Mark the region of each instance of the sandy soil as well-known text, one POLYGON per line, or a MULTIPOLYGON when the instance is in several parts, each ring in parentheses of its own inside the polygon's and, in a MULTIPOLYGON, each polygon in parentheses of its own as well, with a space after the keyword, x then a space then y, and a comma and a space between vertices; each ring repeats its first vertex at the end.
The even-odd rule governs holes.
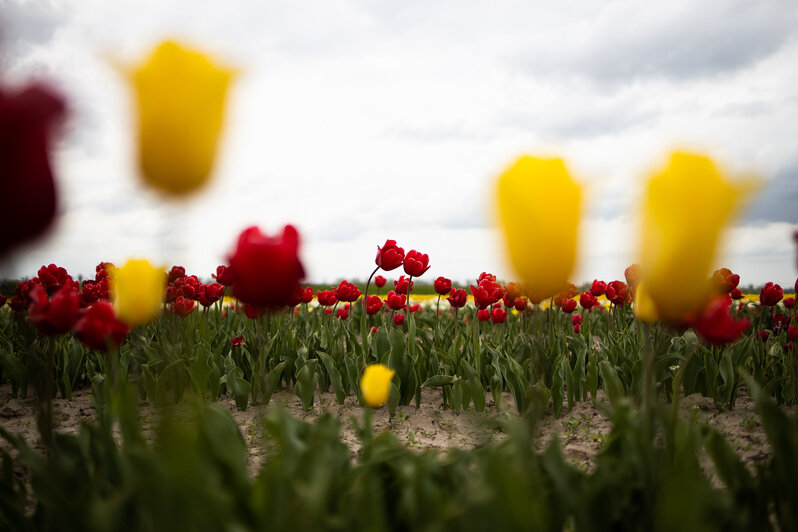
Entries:
MULTIPOLYGON (((424 389, 420 409, 413 406, 401 407, 394 418, 389 420, 387 409, 374 411, 373 420, 375 432, 391 430, 398 439, 419 450, 452 448, 471 449, 489 442, 500 440, 503 436, 497 422, 501 417, 516 416, 511 396, 504 397, 500 410, 496 408, 491 396, 486 396, 487 410, 483 414, 471 410, 459 413, 443 409, 440 391, 424 389)), ((325 411, 342 420, 342 440, 356 453, 359 447, 354 426, 354 421, 362 419, 363 411, 354 396, 347 398, 343 406, 336 403, 333 393, 323 393, 311 412, 302 411, 298 398, 286 390, 273 395, 271 404, 251 406, 245 411, 237 411, 232 397, 224 397, 218 400, 236 419, 250 450, 250 462, 254 470, 262 460, 260 417, 273 405, 280 404, 295 416, 311 422, 325 411)), ((733 447, 749 466, 767 460, 771 452, 750 397, 742 395, 738 398, 734 411, 719 412, 710 399, 695 394, 682 399, 681 408, 684 417, 715 427, 726 435, 733 447)), ((550 411, 542 421, 537 446, 542 450, 557 434, 567 459, 586 470, 592 469, 594 458, 600 450, 612 426, 600 407, 604 398, 600 390, 598 409, 589 402, 577 403, 572 410, 555 419, 550 411)), ((9 386, 0 386, 0 425, 7 430, 21 435, 38 446, 35 400, 11 397, 9 386)), ((80 422, 94 418, 94 408, 90 390, 77 390, 70 401, 59 399, 54 400, 54 423, 56 431, 70 433, 77 431, 80 422)), ((141 404, 142 427, 147 432, 153 428, 157 417, 155 408, 146 402, 141 404)))

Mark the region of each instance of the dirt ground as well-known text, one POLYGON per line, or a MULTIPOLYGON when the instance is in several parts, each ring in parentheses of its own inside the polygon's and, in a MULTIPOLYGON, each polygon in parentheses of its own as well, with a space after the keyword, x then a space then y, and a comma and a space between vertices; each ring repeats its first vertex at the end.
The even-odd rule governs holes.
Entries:
MULTIPOLYGON (((414 406, 400 407, 395 417, 390 420, 386 408, 378 409, 373 414, 374 432, 389 430, 400 440, 417 449, 443 449, 455 447, 467 450, 502 438, 503 434, 496 422, 503 417, 516 415, 511 396, 505 396, 498 410, 491 396, 486 396, 487 408, 485 414, 469 410, 458 414, 443 408, 440 391, 424 389, 419 409, 414 406)), ((248 445, 253 471, 260 464, 262 455, 260 419, 267 410, 278 403, 298 418, 312 421, 324 412, 329 412, 342 421, 341 440, 357 452, 359 446, 353 421, 362 419, 363 411, 354 396, 348 397, 343 405, 338 405, 332 393, 323 393, 312 411, 303 411, 297 397, 285 390, 273 395, 271 404, 251 406, 244 411, 237 411, 232 397, 223 397, 219 401, 235 418, 248 445)), ((537 447, 542 450, 557 434, 567 460, 589 471, 612 426, 600 407, 604 398, 600 390, 598 409, 589 402, 577 403, 572 410, 556 418, 549 412, 541 422, 537 447)), ((683 416, 711 426, 721 431, 749 466, 767 460, 771 451, 750 397, 741 394, 733 411, 718 412, 711 399, 695 394, 682 399, 681 408, 683 416)), ((0 386, 0 426, 23 437, 37 445, 36 413, 35 400, 11 397, 10 386, 0 386)), ((77 390, 70 401, 54 399, 54 423, 56 432, 75 433, 81 421, 91 420, 95 414, 90 390, 77 390)), ((157 417, 153 406, 145 402, 141 406, 142 426, 145 432, 151 430, 157 417)))

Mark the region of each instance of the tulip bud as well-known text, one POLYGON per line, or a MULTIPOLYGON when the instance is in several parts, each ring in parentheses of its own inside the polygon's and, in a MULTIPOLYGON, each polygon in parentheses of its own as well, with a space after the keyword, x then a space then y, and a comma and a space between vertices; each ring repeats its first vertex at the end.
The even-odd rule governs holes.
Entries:
POLYGON ((114 309, 119 320, 132 327, 144 324, 155 318, 160 312, 162 305, 167 277, 163 269, 154 267, 146 260, 129 260, 120 268, 113 268, 110 272, 110 289, 112 296, 114 309))

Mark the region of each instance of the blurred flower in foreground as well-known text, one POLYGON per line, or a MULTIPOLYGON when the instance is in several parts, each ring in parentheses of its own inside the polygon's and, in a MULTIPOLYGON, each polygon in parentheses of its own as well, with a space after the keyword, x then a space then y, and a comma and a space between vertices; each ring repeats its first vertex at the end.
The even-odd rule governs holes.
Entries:
POLYGON ((395 372, 383 364, 373 364, 366 367, 361 378, 360 385, 363 398, 367 406, 374 408, 382 406, 389 398, 391 381, 395 372))
POLYGON ((725 225, 730 221, 741 201, 753 187, 751 182, 738 184, 727 181, 710 158, 700 155, 675 152, 666 167, 650 178, 644 200, 641 264, 642 280, 660 318, 667 322, 680 323, 691 316, 697 316, 704 308, 712 290, 712 284, 708 280, 715 254, 718 239, 725 225))
POLYGON ((76 336, 83 344, 100 351, 105 351, 110 346, 120 347, 129 330, 127 325, 117 320, 111 305, 104 301, 98 301, 85 312, 75 326, 76 336))
POLYGON ((304 270, 298 256, 299 234, 293 226, 286 225, 281 236, 269 237, 265 235, 255 226, 247 228, 240 234, 235 251, 229 260, 235 282, 232 287, 233 296, 244 302, 263 307, 274 308, 291 305, 296 287, 304 276, 304 270))
POLYGON ((750 323, 748 319, 734 320, 729 312, 732 301, 731 297, 727 295, 715 295, 694 325, 695 332, 710 345, 721 346, 733 342, 748 329, 750 323))
POLYGON ((570 178, 562 159, 539 159, 526 156, 521 158, 497 180, 497 196, 498 210, 510 260, 519 276, 524 282, 531 301, 537 303, 558 293, 565 285, 575 265, 581 197, 580 187, 570 178), (564 214, 563 206, 567 206, 568 212, 564 214))
POLYGON ((224 119, 224 108, 226 93, 235 71, 213 64, 207 56, 168 41, 158 46, 146 62, 138 67, 132 74, 132 82, 137 94, 139 130, 139 155, 142 174, 149 183, 169 193, 182 194, 189 192, 204 184, 211 172, 224 119))
POLYGON ((129 326, 133 327, 149 322, 157 316, 161 310, 167 279, 166 273, 163 269, 152 266, 147 260, 139 259, 128 260, 121 268, 110 268, 110 288, 114 310, 119 320, 129 326))
POLYGON ((53 122, 65 115, 65 105, 62 99, 46 87, 33 85, 15 94, 0 88, 0 190, 2 190, 3 204, 0 210, 0 257, 16 246, 41 234, 47 229, 54 217, 56 209, 56 194, 48 154, 48 134, 53 122))

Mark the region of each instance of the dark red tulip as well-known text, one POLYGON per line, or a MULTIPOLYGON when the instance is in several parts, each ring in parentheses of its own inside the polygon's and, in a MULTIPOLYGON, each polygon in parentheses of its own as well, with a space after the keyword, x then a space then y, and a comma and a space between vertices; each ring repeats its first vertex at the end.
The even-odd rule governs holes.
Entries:
POLYGON ((623 306, 631 301, 631 292, 628 285, 619 280, 608 283, 606 291, 607 298, 614 304, 617 306, 623 306))
POLYGON ((343 321, 344 320, 346 320, 349 316, 350 305, 351 304, 347 303, 341 307, 337 309, 336 316, 343 321))
POLYGON ((338 301, 347 302, 355 302, 360 297, 361 291, 353 284, 343 279, 335 291, 335 295, 338 301))
POLYGON ((594 280, 590 288, 590 292, 593 296, 598 297, 604 294, 606 290, 606 286, 607 286, 606 282, 598 280, 594 280))
POLYGON ((490 319, 490 311, 487 309, 479 309, 477 313, 478 320, 481 321, 489 321, 490 319))
POLYGON ((567 299, 562 302, 561 306, 561 310, 565 313, 571 313, 575 311, 577 307, 577 301, 573 299, 567 299))
POLYGON ((53 264, 48 265, 50 266, 42 266, 38 271, 38 277, 42 284, 46 289, 49 295, 53 294, 66 284, 72 281, 72 277, 68 274, 66 269, 53 264))
POLYGON ((447 300, 453 308, 461 308, 466 305, 467 299, 467 293, 465 289, 459 289, 453 288, 447 300))
POLYGON ((235 250, 229 261, 233 273, 234 283, 232 287, 233 296, 244 302, 268 308, 275 308, 290 305, 294 290, 304 276, 304 270, 298 256, 299 234, 293 226, 287 225, 279 237, 267 237, 256 227, 250 227, 244 230, 239 237, 235 250))
POLYGON ((479 309, 483 309, 498 302, 504 296, 504 291, 500 284, 487 278, 480 281, 478 286, 471 285, 471 292, 474 298, 475 304, 479 309))
POLYGON ((409 308, 410 313, 424 312, 420 304, 411 304, 409 308))
POLYGON ((128 326, 117 319, 111 304, 106 301, 98 301, 85 311, 75 327, 75 334, 78 340, 88 347, 100 351, 108 350, 109 345, 119 347, 124 340, 129 330, 128 326))
POLYGON ((507 318, 507 312, 503 309, 498 307, 494 308, 491 314, 491 319, 494 324, 504 324, 507 318))
POLYGON ((212 283, 210 284, 204 284, 200 286, 198 300, 203 307, 209 307, 223 297, 226 289, 219 283, 212 283))
POLYGON ((769 332, 766 330, 761 330, 756 332, 756 338, 762 342, 766 342, 768 340, 769 336, 769 332))
POLYGON ((378 252, 375 261, 376 265, 385 271, 390 271, 397 268, 402 265, 405 257, 403 248, 398 247, 395 240, 387 240, 382 248, 378 247, 378 252))
POLYGON ((450 293, 452 286, 452 280, 448 279, 441 276, 434 280, 434 289, 437 294, 442 295, 446 295, 450 293))
POLYGON ((798 341, 798 328, 794 325, 790 325, 787 331, 787 336, 789 340, 793 342, 798 341))
POLYGON ((231 338, 231 342, 233 346, 239 347, 240 346, 244 343, 244 339, 243 336, 237 336, 239 337, 235 337, 231 338))
POLYGON ((761 289, 760 296, 760 304, 768 306, 774 306, 783 298, 783 291, 780 285, 769 282, 761 289))
POLYGON ((195 303, 193 300, 185 298, 182 295, 177 297, 175 301, 171 303, 174 314, 183 318, 191 314, 195 309, 195 303))
POLYGON ((386 283, 386 278, 381 275, 377 275, 374 279, 375 286, 378 288, 382 288, 386 283))
POLYGON ((378 331, 380 327, 381 326, 372 326, 370 330, 371 334, 376 334, 378 331))
POLYGON ((232 286, 235 280, 232 271, 229 267, 222 265, 217 266, 216 273, 211 275, 216 281, 224 286, 232 286))
POLYGON ((729 293, 738 286, 740 280, 740 276, 731 272, 728 268, 720 268, 714 272, 711 281, 716 292, 722 294, 727 294, 729 293))
POLYGON ((573 329, 575 334, 579 334, 581 330, 581 324, 577 324, 573 326, 573 329))
POLYGON ((337 300, 335 294, 333 290, 318 290, 317 295, 318 303, 322 306, 331 306, 336 304, 337 300))
POLYGON ((414 277, 418 277, 422 275, 430 268, 429 263, 429 258, 427 254, 423 254, 415 250, 409 250, 405 256, 403 264, 405 273, 410 276, 414 277))
POLYGON ((582 324, 583 322, 583 316, 579 314, 574 314, 571 319, 572 323, 572 325, 577 326, 582 324))
POLYGON ((742 335, 748 328, 750 324, 749 319, 734 320, 730 313, 732 300, 729 295, 713 297, 694 325, 694 329, 697 335, 710 345, 717 346, 725 345, 734 341, 742 335))
POLYGON ((313 291, 311 287, 305 287, 302 293, 301 302, 306 304, 310 303, 313 299, 313 291))
POLYGON ((394 281, 394 289, 396 293, 401 294, 408 294, 409 291, 412 291, 414 283, 407 278, 403 275, 396 281, 394 281))
POLYGON ((515 298, 513 302, 513 306, 516 310, 520 312, 525 311, 528 305, 528 300, 525 296, 521 296, 515 298))
POLYGON ((186 276, 186 271, 184 267, 175 265, 171 269, 168 274, 168 283, 174 283, 176 280, 186 276))
POLYGON ((406 303, 406 296, 402 294, 399 294, 393 291, 389 291, 385 301, 388 307, 394 310, 400 310, 404 308, 406 303))
POLYGON ((259 306, 246 303, 243 308, 245 315, 250 319, 256 319, 264 315, 267 309, 259 306))
POLYGON ((733 300, 739 300, 743 298, 744 296, 742 292, 739 288, 734 288, 731 292, 730 294, 733 300))
POLYGON ((393 321, 396 326, 401 326, 404 324, 405 320, 404 314, 395 314, 393 317, 393 321))
POLYGON ((7 301, 7 297, 5 295, 1 294, 0 295, 0 308, 4 306, 5 305, 7 301))
POLYGON ((487 280, 492 282, 496 282, 496 276, 487 272, 482 272, 479 276, 477 280, 477 284, 480 284, 483 280, 487 280))
POLYGON ((49 134, 53 124, 65 115, 65 104, 61 97, 50 89, 41 85, 31 85, 16 93, 0 87, 0 190, 2 190, 3 204, 0 210, 0 258, 15 247, 42 234, 50 225, 55 216, 57 202, 54 182, 49 159, 49 134))
POLYGON ((590 292, 586 292, 581 293, 579 302, 582 308, 589 310, 598 304, 596 297, 590 292))
POLYGON ((331 315, 332 313, 332 309, 332 308, 328 307, 324 308, 325 315, 331 315))
POLYGON ((782 303, 786 309, 792 309, 795 305, 795 298, 793 297, 787 297, 782 300, 782 303))
POLYGON ((38 329, 41 334, 50 336, 63 334, 71 330, 79 318, 80 299, 77 291, 73 285, 69 284, 62 287, 48 300, 47 291, 41 286, 35 286, 30 295, 31 299, 29 310, 31 323, 38 329))
POLYGON ((383 302, 380 296, 372 295, 367 298, 366 310, 368 315, 373 315, 380 311, 383 306, 383 302))

